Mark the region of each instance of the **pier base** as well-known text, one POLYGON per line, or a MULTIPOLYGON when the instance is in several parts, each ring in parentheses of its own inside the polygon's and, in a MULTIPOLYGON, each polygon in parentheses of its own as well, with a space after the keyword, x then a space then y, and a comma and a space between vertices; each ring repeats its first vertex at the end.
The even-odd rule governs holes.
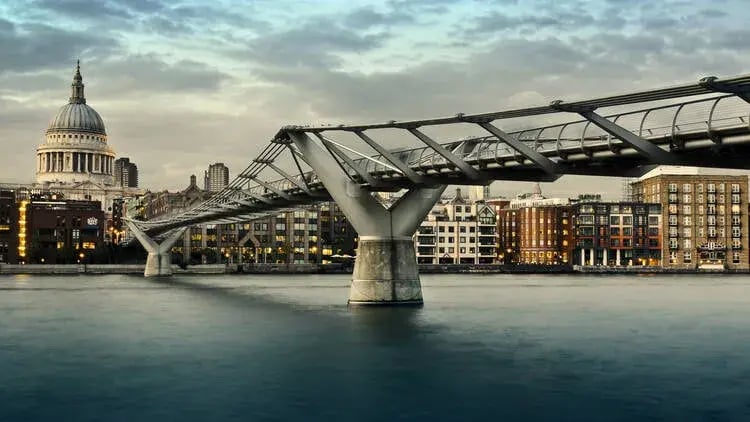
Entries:
POLYGON ((131 221, 125 220, 126 224, 131 232, 139 241, 148 253, 144 274, 145 277, 163 276, 172 276, 171 258, 171 254, 170 250, 175 243, 184 233, 187 229, 187 227, 178 228, 173 231, 163 240, 160 243, 151 238, 131 221))
POLYGON ((356 258, 348 303, 352 305, 394 305, 421 306, 423 302, 421 287, 413 242, 411 238, 382 238, 362 237, 359 241, 357 258, 356 258))

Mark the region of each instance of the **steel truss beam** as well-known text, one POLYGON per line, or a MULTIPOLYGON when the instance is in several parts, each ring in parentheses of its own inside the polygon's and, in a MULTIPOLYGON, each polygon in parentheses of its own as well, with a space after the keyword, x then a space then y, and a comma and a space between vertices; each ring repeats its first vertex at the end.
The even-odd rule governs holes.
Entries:
POLYGON ((423 177, 419 175, 406 164, 394 156, 392 153, 376 142, 362 131, 355 131, 354 133, 374 149, 386 160, 394 166, 411 181, 416 184, 422 184, 424 181, 423 177))
MULTIPOLYGON (((330 154, 342 160, 364 180, 371 186, 378 186, 381 182, 373 176, 347 155, 340 149, 338 145, 332 142, 319 134, 314 134, 319 138, 330 154)), ((347 176, 351 179, 349 173, 345 168, 341 167, 339 160, 336 161, 347 176)))
POLYGON ((560 165, 554 162, 537 151, 534 150, 519 140, 515 139, 510 135, 488 122, 479 122, 477 124, 521 154, 540 167, 549 174, 559 174, 561 171, 560 165))
POLYGON ((718 92, 735 94, 748 103, 750 103, 750 86, 744 85, 729 84, 729 83, 719 81, 717 77, 712 76, 702 78, 699 82, 700 85, 706 89, 711 91, 718 92))
POLYGON ((466 162, 447 149, 416 128, 410 128, 409 131, 415 136, 431 148, 437 153, 460 169, 468 177, 473 180, 480 181, 484 181, 485 179, 479 172, 466 162))
POLYGON ((568 112, 577 113, 606 132, 630 146, 649 159, 652 163, 661 164, 674 164, 678 163, 677 157, 671 153, 666 151, 654 144, 622 127, 602 116, 594 112, 594 109, 590 107, 581 107, 564 103, 560 100, 551 102, 551 106, 561 111, 568 112))

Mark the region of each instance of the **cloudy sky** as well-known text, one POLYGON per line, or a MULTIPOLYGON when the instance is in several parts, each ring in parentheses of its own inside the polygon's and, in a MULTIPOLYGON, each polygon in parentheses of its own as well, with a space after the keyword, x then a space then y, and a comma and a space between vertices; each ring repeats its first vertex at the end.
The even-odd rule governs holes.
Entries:
MULTIPOLYGON (((76 59, 80 58, 88 103, 104 117, 111 145, 119 156, 128 156, 139 165, 141 185, 155 189, 185 187, 190 173, 201 174, 210 162, 224 161, 234 173, 244 167, 283 124, 365 122, 439 116, 547 104, 552 98, 570 99, 696 80, 705 75, 730 75, 750 72, 750 4, 745 0, 602 0, 598 1, 564 0, 246 0, 177 1, 159 0, 2 0, 0 8, 0 181, 33 181, 34 153, 52 116, 67 100, 76 59)), ((564 195, 586 190, 619 193, 620 181, 611 178, 607 187, 592 179, 567 177, 544 187, 546 192, 564 195)), ((492 192, 511 195, 526 185, 495 183, 492 192)))

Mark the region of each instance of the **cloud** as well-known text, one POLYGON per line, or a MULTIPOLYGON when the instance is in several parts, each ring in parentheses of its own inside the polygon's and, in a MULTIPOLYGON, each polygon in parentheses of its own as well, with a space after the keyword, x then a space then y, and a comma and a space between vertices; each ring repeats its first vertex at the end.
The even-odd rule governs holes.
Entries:
POLYGON ((85 54, 91 57, 100 57, 111 53, 120 46, 118 41, 103 34, 94 34, 84 31, 63 30, 44 24, 14 24, 9 21, 0 19, 0 49, 2 56, 0 63, 0 74, 7 71, 23 72, 47 69, 57 66, 62 62, 69 62, 74 58, 85 54))
MULTIPOLYGON (((199 173, 212 161, 226 161, 234 174, 253 157, 282 124, 371 122, 439 116, 542 104, 558 98, 567 100, 693 80, 707 74, 727 75, 747 71, 748 10, 741 1, 728 0, 719 6, 708 2, 653 2, 642 0, 610 0, 606 2, 485 0, 400 0, 329 3, 256 1, 241 7, 223 2, 144 0, 85 3, 81 1, 13 3, 0 12, 0 142, 13 148, 0 162, 8 173, 32 175, 33 153, 51 116, 66 101, 75 58, 82 57, 88 102, 103 115, 114 150, 133 159, 139 166, 144 184, 156 189, 184 187, 189 173, 199 173)), ((438 140, 461 136, 475 128, 434 131, 438 140)), ((541 124, 535 121, 497 123, 503 127, 541 124)), ((385 138, 384 142, 395 145, 402 140, 385 138)))
POLYGON ((334 19, 314 19, 303 24, 279 31, 264 34, 254 39, 246 52, 238 52, 240 57, 246 54, 261 66, 290 66, 306 68, 330 68, 339 66, 342 62, 339 54, 368 52, 382 46, 383 42, 389 37, 389 33, 381 32, 365 34, 340 26, 334 19))

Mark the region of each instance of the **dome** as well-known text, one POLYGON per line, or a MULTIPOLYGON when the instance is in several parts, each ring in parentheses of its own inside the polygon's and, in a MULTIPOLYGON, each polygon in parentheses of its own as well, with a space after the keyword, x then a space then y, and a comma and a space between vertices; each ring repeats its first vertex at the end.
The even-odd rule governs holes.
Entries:
POLYGON ((91 107, 86 104, 86 100, 84 94, 84 87, 80 70, 80 65, 78 63, 71 87, 71 95, 69 103, 60 108, 56 115, 50 122, 47 132, 60 130, 65 131, 71 131, 84 132, 96 134, 106 135, 105 127, 101 116, 91 107))
POLYGON ((100 115, 91 107, 83 103, 70 103, 61 107, 55 116, 50 122, 47 132, 60 130, 85 132, 97 134, 106 135, 104 123, 100 115))

